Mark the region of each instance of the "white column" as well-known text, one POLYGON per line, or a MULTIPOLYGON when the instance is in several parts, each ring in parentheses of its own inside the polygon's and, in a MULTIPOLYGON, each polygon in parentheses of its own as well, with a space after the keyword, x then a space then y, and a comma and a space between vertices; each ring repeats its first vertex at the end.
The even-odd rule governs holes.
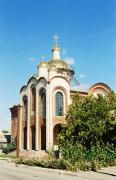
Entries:
POLYGON ((23 149, 22 146, 22 121, 23 111, 22 102, 22 98, 21 96, 21 101, 20 106, 21 104, 20 113, 20 120, 19 124, 20 122, 19 129, 19 148, 20 150, 23 149))
POLYGON ((39 121, 38 113, 39 109, 38 104, 39 104, 38 100, 39 98, 38 93, 38 89, 36 87, 36 150, 39 150, 38 138, 39 134, 38 132, 39 124, 38 119, 39 121))
POLYGON ((49 123, 50 119, 49 121, 50 113, 50 91, 49 93, 50 87, 49 88, 50 84, 48 83, 47 82, 46 93, 46 150, 48 150, 50 145, 50 141, 49 132, 50 131, 49 127, 49 123))
POLYGON ((49 112, 50 110, 49 115, 49 140, 50 138, 49 146, 52 147, 53 147, 53 109, 54 103, 53 105, 54 102, 53 97, 52 90, 51 87, 49 92, 50 94, 49 104, 51 105, 49 105, 50 109, 49 112))
POLYGON ((27 150, 31 149, 30 148, 30 87, 27 88, 29 88, 28 91, 28 112, 27 115, 28 113, 27 122, 27 150))

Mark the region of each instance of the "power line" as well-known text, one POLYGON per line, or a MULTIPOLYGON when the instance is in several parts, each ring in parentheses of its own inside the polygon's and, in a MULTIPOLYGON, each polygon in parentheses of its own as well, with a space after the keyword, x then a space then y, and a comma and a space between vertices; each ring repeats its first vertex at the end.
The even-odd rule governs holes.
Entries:
MULTIPOLYGON (((72 35, 62 33, 64 37, 68 39, 73 38, 75 38, 79 36, 79 37, 85 35, 85 36, 91 33, 93 33, 108 29, 115 29, 116 28, 115 24, 114 26, 103 25, 105 26, 100 27, 96 27, 92 29, 86 30, 88 31, 84 31, 73 33, 70 34, 72 35)), ((11 49, 6 50, 11 52, 14 53, 20 51, 24 51, 25 49, 29 49, 34 48, 34 45, 36 48, 37 44, 33 45, 32 44, 24 47, 15 48, 10 50, 11 49)))

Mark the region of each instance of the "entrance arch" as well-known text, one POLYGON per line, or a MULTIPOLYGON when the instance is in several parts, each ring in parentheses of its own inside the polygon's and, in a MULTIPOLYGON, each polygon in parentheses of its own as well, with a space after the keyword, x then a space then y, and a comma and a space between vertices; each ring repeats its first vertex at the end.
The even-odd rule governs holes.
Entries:
POLYGON ((23 135, 24 133, 23 142, 24 140, 23 147, 25 149, 27 149, 27 127, 24 127, 24 130, 23 135))
POLYGON ((62 127, 61 129, 61 124, 57 124, 54 126, 53 133, 53 145, 58 145, 58 138, 57 140, 58 137, 59 132, 60 134, 62 127))
POLYGON ((32 150, 35 150, 35 126, 32 126, 31 128, 32 140, 32 150))
POLYGON ((46 150, 46 125, 42 125, 41 128, 41 150, 46 150))
POLYGON ((46 150, 46 90, 43 88, 41 88, 39 93, 40 107, 39 112, 40 116, 41 130, 40 128, 41 134, 40 132, 41 136, 41 150, 46 150))

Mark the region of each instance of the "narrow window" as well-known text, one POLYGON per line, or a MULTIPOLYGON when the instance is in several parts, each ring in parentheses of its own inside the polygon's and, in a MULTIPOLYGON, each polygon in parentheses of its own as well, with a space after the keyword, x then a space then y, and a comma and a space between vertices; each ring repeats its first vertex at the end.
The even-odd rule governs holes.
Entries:
POLYGON ((34 86, 32 89, 32 111, 36 111, 36 90, 34 86))
POLYGON ((42 106, 42 117, 45 118, 46 116, 46 94, 44 93, 43 92, 41 96, 42 106))
POLYGON ((28 113, 27 115, 28 111, 28 103, 27 99, 24 99, 24 120, 27 121, 28 113))
POLYGON ((56 95, 56 116, 62 116, 63 114, 63 96, 61 92, 57 92, 56 95))

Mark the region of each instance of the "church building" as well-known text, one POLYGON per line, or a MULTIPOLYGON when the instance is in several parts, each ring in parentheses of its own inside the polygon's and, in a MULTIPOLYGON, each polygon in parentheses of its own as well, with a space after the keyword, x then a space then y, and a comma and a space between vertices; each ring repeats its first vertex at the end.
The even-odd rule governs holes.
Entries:
POLYGON ((19 147, 20 151, 27 150, 29 151, 34 150, 38 151, 39 150, 47 150, 51 147, 57 147, 57 136, 61 129, 61 125, 65 123, 65 119, 67 112, 68 107, 72 102, 73 96, 78 92, 80 96, 96 95, 99 93, 104 95, 104 96, 108 94, 111 90, 109 86, 103 83, 97 83, 93 85, 86 91, 79 91, 71 89, 71 81, 74 76, 74 71, 70 67, 65 61, 61 60, 60 53, 60 48, 57 43, 56 43, 52 50, 52 56, 51 60, 47 62, 43 61, 37 66, 38 70, 38 74, 33 76, 28 80, 27 84, 22 87, 20 91, 20 113, 18 113, 18 106, 14 106, 10 108, 11 112, 11 134, 12 138, 16 138, 18 131, 19 137, 19 147), (18 122, 19 119, 19 124, 18 122))

